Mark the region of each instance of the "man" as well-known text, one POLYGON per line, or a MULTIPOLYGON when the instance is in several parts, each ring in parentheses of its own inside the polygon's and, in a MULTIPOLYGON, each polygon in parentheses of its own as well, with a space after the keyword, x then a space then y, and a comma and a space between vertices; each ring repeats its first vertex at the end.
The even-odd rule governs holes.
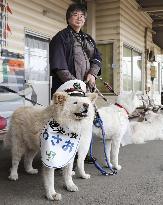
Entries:
POLYGON ((50 43, 49 53, 50 57, 50 73, 52 77, 52 87, 51 94, 53 94, 57 89, 59 87, 65 82, 69 80, 78 79, 87 82, 91 91, 95 86, 95 76, 100 75, 101 65, 101 58, 99 53, 96 47, 95 41, 88 34, 84 33, 81 29, 84 25, 87 15, 86 7, 82 4, 78 4, 74 3, 69 6, 66 13, 66 19, 68 26, 64 29, 56 34, 52 39, 50 43))

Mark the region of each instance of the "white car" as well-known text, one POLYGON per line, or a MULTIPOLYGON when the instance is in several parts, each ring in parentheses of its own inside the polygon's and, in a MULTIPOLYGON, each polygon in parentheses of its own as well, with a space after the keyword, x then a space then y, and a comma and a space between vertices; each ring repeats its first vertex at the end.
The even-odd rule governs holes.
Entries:
POLYGON ((12 114, 14 110, 21 106, 28 105, 32 105, 32 103, 28 101, 27 101, 22 97, 20 96, 22 95, 29 99, 31 99, 32 91, 32 89, 30 85, 23 90, 17 93, 3 92, 0 93, 0 133, 4 132, 6 131, 9 124, 10 119, 12 114))

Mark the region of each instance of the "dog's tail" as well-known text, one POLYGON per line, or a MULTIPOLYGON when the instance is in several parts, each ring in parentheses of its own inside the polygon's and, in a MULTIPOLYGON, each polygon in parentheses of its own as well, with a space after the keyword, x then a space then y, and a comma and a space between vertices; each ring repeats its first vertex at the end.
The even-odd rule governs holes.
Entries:
POLYGON ((3 147, 6 148, 10 148, 11 146, 11 130, 9 129, 5 135, 3 141, 3 147))

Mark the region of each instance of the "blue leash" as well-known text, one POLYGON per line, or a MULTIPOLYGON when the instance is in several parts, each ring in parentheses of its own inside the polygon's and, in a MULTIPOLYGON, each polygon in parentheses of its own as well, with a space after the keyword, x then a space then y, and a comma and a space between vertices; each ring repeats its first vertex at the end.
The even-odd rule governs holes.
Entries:
POLYGON ((105 161, 107 165, 107 166, 110 170, 112 172, 107 172, 106 170, 102 168, 95 158, 93 156, 93 150, 92 152, 93 148, 92 149, 93 145, 93 136, 92 138, 90 146, 90 157, 94 164, 96 168, 100 171, 102 175, 108 176, 109 175, 113 175, 117 174, 117 171, 116 170, 112 168, 112 164, 110 163, 109 163, 106 153, 106 142, 105 144, 106 136, 105 131, 103 126, 103 122, 100 116, 98 111, 97 110, 96 105, 95 107, 96 117, 95 122, 95 126, 99 128, 101 128, 102 132, 102 137, 104 148, 104 153, 105 161))

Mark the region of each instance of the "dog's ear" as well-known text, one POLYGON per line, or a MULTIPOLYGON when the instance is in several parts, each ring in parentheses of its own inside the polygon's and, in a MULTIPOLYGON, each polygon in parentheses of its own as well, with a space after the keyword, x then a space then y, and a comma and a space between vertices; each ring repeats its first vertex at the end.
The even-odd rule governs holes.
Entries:
POLYGON ((69 95, 65 92, 55 92, 53 95, 53 103, 56 104, 63 105, 66 100, 67 100, 68 96, 69 95))
POLYGON ((93 104, 94 104, 98 97, 98 94, 96 93, 87 93, 86 96, 90 99, 93 104))

